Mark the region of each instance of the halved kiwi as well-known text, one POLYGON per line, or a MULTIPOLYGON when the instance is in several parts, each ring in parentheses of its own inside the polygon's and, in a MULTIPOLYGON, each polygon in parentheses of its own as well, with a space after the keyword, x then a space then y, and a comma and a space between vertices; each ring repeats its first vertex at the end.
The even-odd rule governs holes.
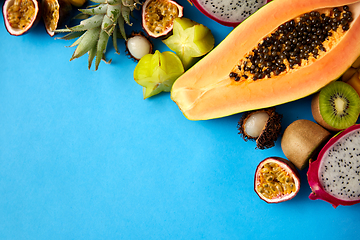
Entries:
POLYGON ((314 117, 315 121, 325 128, 332 131, 338 131, 344 129, 351 126, 355 124, 359 116, 360 112, 360 98, 357 92, 348 84, 344 82, 339 81, 335 81, 321 89, 321 91, 314 95, 311 105, 313 117, 314 117))

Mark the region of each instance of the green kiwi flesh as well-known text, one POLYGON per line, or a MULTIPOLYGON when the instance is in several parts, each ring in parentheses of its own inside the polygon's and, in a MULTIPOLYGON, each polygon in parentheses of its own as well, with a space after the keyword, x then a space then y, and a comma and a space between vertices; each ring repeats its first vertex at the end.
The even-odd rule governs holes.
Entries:
POLYGON ((348 84, 340 81, 336 81, 331 83, 323 88, 321 90, 317 95, 315 95, 312 101, 312 111, 314 119, 321 125, 326 128, 332 131, 336 131, 344 129, 351 126, 355 124, 357 120, 360 113, 360 98, 357 92, 348 84))

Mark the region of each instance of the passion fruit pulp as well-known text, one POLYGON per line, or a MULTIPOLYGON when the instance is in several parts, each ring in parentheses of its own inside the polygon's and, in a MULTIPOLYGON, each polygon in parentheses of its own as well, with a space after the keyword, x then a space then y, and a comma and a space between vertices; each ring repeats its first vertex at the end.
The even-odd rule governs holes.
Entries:
POLYGON ((300 188, 300 179, 299 174, 297 170, 293 164, 289 161, 285 159, 278 157, 269 157, 260 162, 256 170, 255 175, 254 187, 255 191, 261 199, 268 203, 277 203, 289 200, 296 196, 300 188))
POLYGON ((47 32, 50 36, 54 36, 55 32, 55 30, 64 24, 68 18, 70 13, 72 9, 72 7, 71 3, 66 0, 42 0, 42 6, 43 16, 45 27, 47 32))
POLYGON ((39 11, 39 5, 37 0, 5 0, 3 7, 3 14, 5 25, 7 30, 11 35, 18 36, 23 34, 27 32, 38 22, 40 14, 39 11))
POLYGON ((142 23, 143 27, 147 34, 151 37, 156 38, 167 35, 171 31, 172 31, 175 18, 183 16, 183 7, 176 2, 171 0, 146 0, 142 7, 142 23))

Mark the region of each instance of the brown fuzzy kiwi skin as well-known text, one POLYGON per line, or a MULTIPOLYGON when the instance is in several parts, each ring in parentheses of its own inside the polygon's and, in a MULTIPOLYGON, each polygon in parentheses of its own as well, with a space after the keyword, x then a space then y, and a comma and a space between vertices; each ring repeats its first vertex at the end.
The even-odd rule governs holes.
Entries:
POLYGON ((327 141, 331 138, 332 134, 321 126, 314 122, 309 120, 304 119, 300 119, 295 121, 288 126, 285 130, 282 137, 281 142, 281 147, 285 156, 286 156, 288 160, 292 162, 297 168, 301 170, 305 169, 308 165, 310 159, 316 155, 327 141))
POLYGON ((330 131, 337 132, 341 130, 333 127, 326 123, 322 116, 320 112, 319 103, 319 99, 320 91, 313 96, 311 103, 311 109, 314 120, 320 125, 330 131))

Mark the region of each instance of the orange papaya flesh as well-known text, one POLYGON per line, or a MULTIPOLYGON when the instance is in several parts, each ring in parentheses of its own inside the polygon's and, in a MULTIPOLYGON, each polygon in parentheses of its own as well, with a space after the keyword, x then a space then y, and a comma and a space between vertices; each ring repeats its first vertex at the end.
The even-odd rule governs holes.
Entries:
POLYGON ((347 70, 360 54, 360 1, 348 0, 316 0, 310 1, 276 0, 267 4, 235 28, 219 45, 184 74, 174 83, 171 92, 171 97, 186 117, 191 120, 203 120, 223 117, 246 111, 274 106, 299 99, 307 96, 317 91, 332 81, 336 80, 347 70), (250 75, 247 80, 243 78, 237 81, 231 75, 253 50, 262 42, 265 37, 269 36, 284 23, 293 19, 297 19, 305 13, 316 11, 323 13, 329 12, 335 7, 341 7, 345 5, 349 6, 353 18, 347 31, 337 31, 324 45, 327 50, 323 52, 316 58, 311 58, 292 68, 287 67, 281 74, 254 80, 250 75))

